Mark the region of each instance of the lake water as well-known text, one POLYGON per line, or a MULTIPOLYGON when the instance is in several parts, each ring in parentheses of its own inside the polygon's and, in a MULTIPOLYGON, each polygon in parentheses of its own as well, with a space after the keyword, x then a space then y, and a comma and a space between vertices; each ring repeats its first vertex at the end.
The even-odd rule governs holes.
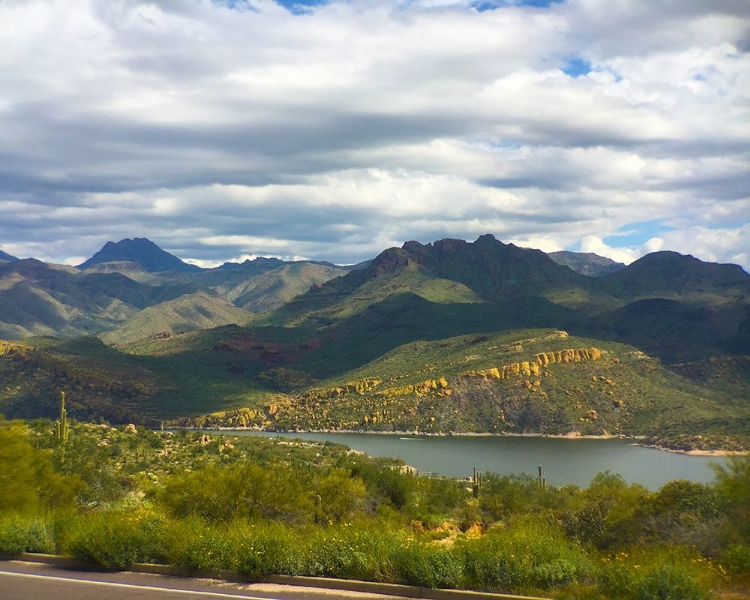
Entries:
POLYGON ((464 477, 470 475, 474 466, 481 471, 493 471, 500 474, 526 473, 535 476, 541 463, 549 485, 560 486, 571 483, 585 487, 597 473, 606 471, 620 475, 627 481, 641 484, 650 489, 657 489, 667 482, 676 479, 685 479, 697 482, 709 482, 713 480, 712 463, 724 464, 726 459, 719 457, 690 456, 632 445, 632 441, 620 439, 569 439, 530 437, 475 436, 414 436, 355 433, 278 433, 250 431, 232 431, 231 434, 304 439, 315 441, 333 441, 374 456, 386 456, 400 458, 423 474, 430 472, 450 477, 464 477))

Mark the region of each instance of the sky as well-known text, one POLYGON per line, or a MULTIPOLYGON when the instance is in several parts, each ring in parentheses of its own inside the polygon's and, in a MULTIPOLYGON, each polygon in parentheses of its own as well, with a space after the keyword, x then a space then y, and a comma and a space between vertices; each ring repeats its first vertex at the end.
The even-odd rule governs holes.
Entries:
POLYGON ((70 264, 81 263, 110 241, 143 236, 191 263, 208 266, 260 256, 356 263, 412 239, 425 243, 448 237, 472 240, 485 233, 528 248, 593 252, 628 263, 651 251, 673 250, 711 261, 738 263, 750 271, 750 10, 746 0, 304 0, 0 0, 0 249, 14 255, 70 264))

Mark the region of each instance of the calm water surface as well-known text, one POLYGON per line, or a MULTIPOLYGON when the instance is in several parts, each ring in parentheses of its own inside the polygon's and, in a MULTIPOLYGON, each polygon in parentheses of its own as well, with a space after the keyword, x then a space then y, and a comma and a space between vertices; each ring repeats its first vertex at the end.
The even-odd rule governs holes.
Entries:
POLYGON ((538 465, 542 464, 548 483, 559 486, 571 483, 585 487, 597 473, 607 471, 621 475, 627 481, 641 484, 651 489, 657 489, 667 482, 676 479, 685 479, 698 482, 709 482, 713 480, 712 464, 725 464, 725 458, 690 456, 631 445, 632 441, 619 439, 568 439, 525 437, 406 436, 359 433, 278 433, 250 431, 232 431, 231 434, 304 439, 318 441, 330 440, 374 456, 399 457, 422 473, 432 472, 451 477, 469 476, 474 466, 481 471, 491 471, 501 474, 524 473, 536 476, 538 465))

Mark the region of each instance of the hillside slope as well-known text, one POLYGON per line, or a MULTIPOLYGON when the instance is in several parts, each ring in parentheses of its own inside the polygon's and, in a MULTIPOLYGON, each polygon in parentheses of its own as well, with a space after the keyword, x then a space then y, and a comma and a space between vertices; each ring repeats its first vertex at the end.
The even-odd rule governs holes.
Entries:
POLYGON ((105 274, 101 273, 85 274, 72 267, 49 265, 33 259, 25 259, 0 265, 0 338, 15 339, 36 335, 61 335, 70 337, 91 334, 126 320, 145 307, 177 297, 195 289, 189 285, 155 287, 139 283, 117 273, 105 274))
POLYGON ((99 339, 109 344, 119 345, 133 342, 148 337, 158 336, 167 337, 180 332, 208 329, 232 323, 245 324, 249 319, 250 315, 216 294, 203 291, 199 291, 143 309, 121 324, 98 335, 99 339))

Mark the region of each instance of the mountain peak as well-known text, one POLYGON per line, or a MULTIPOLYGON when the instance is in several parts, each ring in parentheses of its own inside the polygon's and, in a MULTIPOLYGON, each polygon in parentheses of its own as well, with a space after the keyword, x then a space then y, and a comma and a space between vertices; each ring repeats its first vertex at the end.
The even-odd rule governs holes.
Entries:
POLYGON ((20 260, 18 258, 5 252, 1 250, 0 251, 0 260, 3 261, 10 261, 8 262, 20 260))
POLYGON ((146 271, 153 272, 167 271, 190 272, 201 271, 199 267, 185 263, 177 257, 165 251, 148 238, 126 238, 116 243, 109 241, 91 258, 79 266, 80 269, 85 269, 93 265, 111 262, 128 262, 140 264, 146 271))
POLYGON ((592 253, 565 251, 547 253, 549 257, 556 262, 584 275, 594 277, 608 274, 624 268, 624 264, 602 256, 592 253))

